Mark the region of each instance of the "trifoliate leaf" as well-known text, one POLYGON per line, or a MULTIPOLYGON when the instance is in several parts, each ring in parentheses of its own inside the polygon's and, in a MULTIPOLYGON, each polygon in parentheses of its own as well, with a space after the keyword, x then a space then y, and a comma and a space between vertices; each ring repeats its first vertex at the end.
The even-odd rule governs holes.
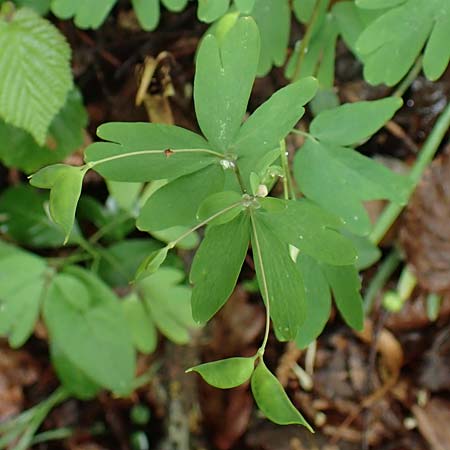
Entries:
POLYGON ((391 119, 395 112, 401 107, 403 102, 400 98, 389 97, 380 100, 372 101, 364 101, 353 103, 344 104, 336 108, 327 110, 318 115, 312 122, 310 126, 310 132, 314 137, 322 142, 346 146, 358 143, 368 138, 382 127, 387 121, 391 119))
POLYGON ((203 40, 198 51, 196 72, 194 86, 194 97, 196 114, 201 130, 216 150, 226 152, 237 134, 244 116, 257 69, 259 50, 259 32, 254 20, 248 17, 244 17, 237 20, 232 29, 227 32, 220 44, 214 35, 207 35, 203 40))
POLYGON ((53 14, 62 19, 68 19, 74 17, 75 25, 80 28, 98 28, 103 22, 117 1, 118 0, 97 0, 94 2, 87 0, 71 1, 73 0, 52 0, 51 7, 53 14))
POLYGON ((136 224, 139 229, 145 231, 156 231, 161 230, 175 226, 193 226, 197 221, 196 214, 199 206, 209 195, 217 192, 224 188, 224 171, 217 163, 204 168, 196 172, 183 176, 165 185, 152 194, 141 210, 136 224))
POLYGON ((290 13, 289 0, 278 0, 275 2, 272 0, 256 0, 251 14, 259 28, 261 39, 261 48, 257 73, 259 77, 267 74, 273 65, 279 67, 284 64, 286 57, 286 49, 288 45, 290 30, 290 13))
POLYGON ((0 46, 1 50, 0 61, 0 116, 8 123, 26 130, 32 135, 39 145, 43 145, 50 125, 54 117, 66 102, 67 95, 72 87, 72 74, 70 64, 70 48, 62 34, 49 22, 30 9, 24 8, 16 11, 8 18, 0 16, 0 46))
POLYGON ((275 423, 280 425, 297 424, 305 426, 309 431, 313 432, 311 427, 296 408, 292 404, 282 386, 275 376, 267 368, 261 359, 253 374, 251 380, 251 384, 252 392, 258 407, 268 419, 275 423))
POLYGON ((450 47, 446 44, 450 38, 450 2, 439 0, 397 0, 393 2, 381 1, 372 2, 358 0, 356 4, 362 8, 388 8, 385 12, 365 29, 359 38, 356 45, 358 52, 364 57, 364 77, 372 84, 384 83, 391 86, 399 82, 406 74, 425 46, 423 65, 425 74, 430 80, 435 80, 441 76, 447 67, 450 57, 450 47))
POLYGON ((234 191, 223 191, 211 195, 202 202, 197 213, 197 219, 201 222, 208 220, 208 224, 213 225, 218 225, 226 223, 232 220, 241 212, 243 207, 242 205, 243 201, 241 195, 234 191))
POLYGON ((296 336, 301 325, 305 319, 305 300, 303 283, 301 275, 290 256, 287 245, 278 238, 275 230, 267 226, 256 212, 252 218, 252 249, 258 281, 265 303, 269 305, 270 315, 273 321, 276 334, 280 340, 293 340, 296 336))
POLYGON ((124 123, 118 122, 104 124, 99 127, 97 133, 99 137, 110 142, 100 142, 92 144, 87 148, 85 155, 86 162, 94 166, 96 171, 109 180, 131 182, 142 182, 166 178, 173 179, 199 170, 213 163, 218 159, 211 152, 209 144, 200 136, 192 132, 176 126, 150 123, 124 123))
POLYGON ((80 93, 76 90, 72 90, 69 94, 65 104, 51 123, 45 145, 40 146, 28 132, 0 121, 0 158, 6 166, 17 168, 27 173, 39 170, 44 166, 58 162, 62 160, 82 145, 84 137, 84 131, 87 121, 87 116, 80 93))
POLYGON ((297 266, 301 273, 304 284, 306 304, 306 320, 301 326, 295 339, 295 343, 299 348, 304 349, 320 335, 324 328, 330 315, 331 307, 331 295, 327 280, 324 275, 321 267, 314 259, 307 255, 299 253, 297 260, 297 266))
POLYGON ((351 242, 337 231, 342 225, 339 219, 308 200, 292 201, 270 198, 271 208, 267 210, 267 198, 261 202, 263 207, 256 212, 257 217, 269 228, 275 232, 279 239, 288 244, 293 245, 305 253, 320 261, 335 265, 346 265, 353 264, 356 259, 356 253, 351 242), (274 204, 279 206, 278 210, 274 209, 274 204))
POLYGON ((95 383, 120 394, 128 394, 132 389, 135 367, 135 356, 130 332, 118 299, 101 281, 92 274, 80 268, 71 267, 55 277, 44 302, 44 318, 52 341, 69 361, 95 383))
POLYGON ((361 284, 358 273, 354 266, 336 266, 322 265, 325 275, 332 290, 335 302, 340 313, 348 325, 353 328, 360 331, 363 329, 364 319, 363 302, 360 293, 361 284))
POLYGON ((247 214, 241 214, 231 221, 221 225, 207 227, 205 236, 194 258, 190 275, 190 282, 194 285, 192 295, 192 309, 194 320, 201 323, 207 322, 224 304, 232 293, 239 275, 248 249, 250 235, 249 220, 247 214))
POLYGON ((51 274, 44 260, 32 254, 20 250, 1 242, 0 261, 0 335, 8 338, 10 346, 14 348, 22 346, 33 332, 35 323, 38 318, 41 302, 47 288, 47 279, 51 274))
POLYGON ((230 389, 241 385, 250 379, 254 369, 255 359, 254 357, 235 357, 226 359, 203 364, 190 368, 187 372, 198 372, 206 382, 212 386, 222 389, 230 389))

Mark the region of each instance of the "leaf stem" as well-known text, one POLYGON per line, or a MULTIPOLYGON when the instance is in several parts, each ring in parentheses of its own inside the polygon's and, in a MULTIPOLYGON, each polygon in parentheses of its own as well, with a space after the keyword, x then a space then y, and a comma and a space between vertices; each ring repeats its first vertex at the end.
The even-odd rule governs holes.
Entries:
POLYGON ((398 97, 402 97, 406 91, 417 77, 422 69, 423 55, 420 55, 415 62, 415 63, 409 72, 406 76, 397 87, 391 96, 398 97))
POLYGON ((263 357, 268 340, 270 331, 270 304, 268 286, 264 267, 262 261, 262 254, 258 236, 255 223, 254 217, 251 208, 250 210, 250 218, 252 226, 252 231, 254 238, 254 245, 257 256, 257 262, 260 268, 261 276, 262 280, 263 298, 266 308, 266 316, 265 331, 263 341, 261 346, 258 351, 258 355, 262 358, 263 357))
MULTIPOLYGON (((409 196, 411 196, 423 173, 432 160, 447 132, 450 125, 450 102, 438 119, 428 138, 424 144, 409 174, 411 185, 409 196)), ((376 223, 369 237, 373 243, 378 244, 395 221, 400 214, 404 206, 393 203, 390 203, 385 209, 376 223)))
POLYGON ((280 150, 281 162, 284 175, 283 176, 283 186, 284 196, 285 200, 289 200, 289 198, 295 200, 295 191, 290 171, 288 158, 288 154, 286 148, 286 144, 285 140, 280 140, 280 150))
POLYGON ((91 169, 98 165, 115 160, 136 156, 142 155, 153 154, 162 154, 171 155, 179 153, 199 153, 208 154, 224 160, 225 156, 226 155, 207 149, 193 148, 195 149, 175 149, 153 150, 143 150, 125 153, 120 154, 108 157, 95 161, 91 161, 87 163, 87 167, 91 169))
POLYGON ((294 129, 291 130, 291 133, 297 134, 309 139, 313 140, 314 142, 318 142, 316 138, 314 136, 307 132, 300 130, 294 128, 294 129))

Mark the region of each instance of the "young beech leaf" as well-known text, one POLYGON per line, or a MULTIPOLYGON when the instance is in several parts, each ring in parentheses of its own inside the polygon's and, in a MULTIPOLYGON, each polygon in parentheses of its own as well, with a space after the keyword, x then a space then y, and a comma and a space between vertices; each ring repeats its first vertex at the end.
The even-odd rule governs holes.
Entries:
POLYGON ((243 200, 241 195, 234 191, 223 191, 211 195, 202 202, 197 213, 197 218, 200 223, 214 216, 218 216, 207 223, 210 225, 218 225, 226 223, 235 218, 242 210, 243 206, 242 207, 243 200))
POLYGON ((196 114, 201 130, 213 147, 217 150, 226 151, 236 136, 246 110, 257 68, 259 51, 259 32, 254 20, 249 17, 245 17, 237 20, 234 26, 225 35, 220 45, 216 37, 208 34, 203 40, 197 53, 197 64, 194 85, 194 97, 196 114))
POLYGON ((157 335, 155 326, 149 313, 145 306, 136 293, 131 293, 121 303, 123 308, 128 327, 131 331, 133 343, 138 351, 145 354, 151 353, 156 349, 157 341, 157 335))
POLYGON ((1 242, 0 255, 0 335, 8 338, 10 346, 14 348, 22 346, 32 334, 39 313, 41 301, 46 291, 46 278, 52 275, 44 260, 30 253, 25 252, 1 242))
POLYGON ((395 0, 394 2, 358 0, 356 4, 362 8, 389 8, 363 31, 356 44, 358 52, 363 56, 365 62, 364 69, 364 77, 372 84, 384 83, 391 86, 399 82, 406 74, 425 46, 423 65, 425 75, 433 81, 440 77, 447 67, 450 56, 450 47, 446 44, 450 38, 450 2, 441 0, 395 0))
POLYGON ((254 371, 251 380, 251 386, 252 392, 258 407, 268 419, 275 423, 280 425, 297 424, 305 426, 309 431, 313 432, 312 428, 291 402, 288 397, 282 386, 275 376, 269 370, 261 359, 259 363, 254 371))
POLYGON ((206 382, 212 386, 222 389, 230 389, 241 385, 249 380, 254 370, 255 357, 235 357, 226 359, 203 364, 188 369, 187 372, 198 372, 206 382))
POLYGON ((119 122, 103 124, 98 128, 97 135, 101 138, 111 142, 99 142, 91 144, 85 151, 85 161, 92 164, 97 172, 109 180, 131 182, 142 182, 166 178, 173 179, 196 171, 216 162, 217 158, 210 153, 210 146, 202 137, 190 131, 171 125, 147 123, 126 123, 119 122))
POLYGON ((192 311, 194 320, 200 323, 205 323, 223 306, 233 291, 248 249, 250 234, 249 216, 243 213, 223 225, 208 226, 203 240, 194 258, 190 274, 190 280, 193 285, 192 298, 192 311))
POLYGON ((140 230, 147 231, 154 231, 163 230, 175 226, 192 226, 197 222, 196 213, 200 204, 211 194, 215 193, 223 189, 224 183, 224 171, 219 165, 214 164, 204 168, 196 172, 178 178, 157 190, 151 195, 141 210, 137 222, 137 226, 140 230))
POLYGON ((276 334, 280 340, 293 340, 305 319, 305 302, 303 281, 300 273, 289 255, 288 246, 277 238, 276 231, 266 225, 258 213, 252 216, 252 250, 255 263, 255 268, 258 281, 264 301, 270 306, 270 314, 273 321, 276 334))
POLYGON ((71 267, 55 277, 44 302, 44 319, 49 332, 51 341, 55 344, 69 361, 96 384, 120 394, 128 394, 132 388, 135 366, 135 356, 130 331, 117 298, 112 291, 91 273, 76 267, 71 267))
POLYGON ((233 145, 234 150, 239 157, 249 157, 260 158, 270 150, 278 147, 280 140, 284 139, 303 115, 305 110, 303 106, 311 100, 317 91, 318 85, 317 80, 311 77, 297 81, 277 91, 252 114, 244 123, 240 129, 233 145))
POLYGON ((346 265, 353 264, 356 260, 356 252, 351 241, 337 231, 343 225, 339 219, 308 200, 290 201, 272 198, 268 198, 261 201, 264 210, 257 210, 258 220, 262 221, 265 225, 276 233, 279 239, 298 248, 305 253, 320 261, 335 265, 346 265), (279 205, 279 209, 275 211, 275 205, 279 205), (270 210, 266 208, 270 205, 270 210))
POLYGON ((312 122, 310 128, 310 132, 314 137, 322 142, 345 146, 359 143, 369 137, 381 128, 394 114, 402 105, 402 99, 393 97, 390 97, 379 100, 373 101, 364 101, 345 104, 336 108, 327 110, 319 114, 312 122))
POLYGON ((363 303, 360 294, 361 284, 358 273, 354 266, 339 266, 322 265, 323 270, 330 286, 338 309, 344 319, 349 326, 357 330, 362 331, 364 323, 364 318, 363 303))
POLYGON ((157 271, 164 262, 167 257, 169 249, 167 246, 160 249, 152 251, 149 256, 142 261, 137 270, 136 274, 135 281, 141 280, 149 276, 157 271))
POLYGON ((296 344, 299 348, 304 349, 320 335, 324 328, 330 315, 331 307, 331 295, 327 280, 324 275, 321 267, 314 259, 307 255, 300 253, 297 258, 297 266, 301 273, 303 279, 305 292, 306 306, 306 320, 300 328, 295 339, 296 344))
POLYGON ((26 130, 31 133, 39 145, 44 144, 48 129, 54 117, 64 104, 73 84, 70 63, 70 48, 64 37, 56 27, 29 8, 22 8, 13 12, 10 18, 0 16, 0 64, 1 68, 0 77, 0 115, 6 122, 26 130), (32 55, 32 59, 25 61, 25 55, 32 55))
POLYGON ((50 196, 50 214, 55 223, 61 226, 65 234, 65 242, 67 242, 71 233, 73 227, 77 205, 81 192, 83 178, 87 170, 87 167, 80 167, 60 165, 55 165, 43 169, 32 176, 30 182, 33 186, 51 189, 50 196))
POLYGON ((379 163, 349 148, 327 143, 321 143, 308 139, 296 156, 294 162, 294 174, 301 190, 307 197, 339 217, 351 232, 360 235, 367 235, 371 229, 371 224, 367 212, 363 206, 362 201, 377 199, 388 199, 396 203, 403 204, 407 199, 410 188, 410 181, 405 177, 394 173, 379 163))
POLYGON ((197 15, 199 20, 204 22, 209 23, 213 22, 225 14, 229 8, 230 0, 198 0, 198 6, 197 15))

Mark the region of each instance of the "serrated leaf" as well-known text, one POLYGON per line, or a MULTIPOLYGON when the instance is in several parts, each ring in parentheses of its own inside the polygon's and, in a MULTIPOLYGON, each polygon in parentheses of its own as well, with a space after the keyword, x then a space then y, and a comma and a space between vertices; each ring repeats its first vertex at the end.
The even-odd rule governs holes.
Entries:
POLYGON ((196 213, 200 204, 210 195, 221 190, 224 185, 224 171, 218 164, 206 167, 198 171, 181 177, 165 185, 152 194, 141 210, 136 224, 139 229, 145 231, 156 231, 161 230, 175 226, 191 226, 197 223, 196 213))
POLYGON ((280 383, 277 379, 267 368, 262 360, 261 360, 253 373, 251 380, 251 384, 252 392, 258 407, 268 419, 275 423, 280 425, 297 424, 305 426, 309 431, 313 432, 311 427, 296 408, 294 407, 280 383))
POLYGON ((84 136, 83 132, 87 121, 87 115, 83 105, 81 96, 77 90, 72 90, 68 96, 65 105, 54 118, 49 129, 46 144, 39 146, 30 133, 0 120, 0 158, 6 166, 17 168, 27 173, 35 172, 46 165, 55 163, 63 159, 82 145, 84 136))
POLYGON ((266 75, 273 66, 279 67, 284 64, 286 57, 286 50, 288 45, 290 30, 290 13, 289 0, 278 0, 275 2, 272 0, 256 0, 251 14, 255 21, 260 31, 261 41, 261 47, 258 68, 257 72, 258 76, 266 75))
POLYGON ((237 134, 247 107, 248 101, 256 73, 259 51, 259 33, 255 22, 248 17, 238 19, 234 26, 228 31, 220 44, 215 36, 207 35, 203 40, 198 51, 196 72, 194 84, 194 99, 197 118, 201 129, 203 133, 216 150, 226 152, 237 134))
POLYGON ((72 267, 55 277, 44 302, 44 317, 52 342, 56 345, 71 364, 75 366, 95 383, 120 394, 129 394, 132 388, 135 366, 135 357, 130 332, 127 327, 125 318, 117 298, 101 281, 92 274, 80 268, 72 267))
POLYGON ((0 335, 7 337, 10 345, 14 348, 22 346, 28 339, 32 333, 38 316, 42 299, 46 290, 46 277, 48 268, 44 260, 34 255, 17 249, 11 246, 4 248, 0 257, 0 335))
MULTIPOLYGON (((356 259, 356 253, 351 242, 337 231, 343 224, 334 216, 308 200, 290 201, 271 198, 271 203, 280 205, 277 211, 273 205, 267 212, 262 209, 258 210, 256 216, 284 242, 295 246, 305 253, 320 261, 335 265, 346 265, 353 264, 356 259)), ((266 209, 266 202, 262 201, 263 208, 266 209)))
POLYGON ((406 0, 401 2, 397 0, 388 4, 384 1, 372 2, 371 6, 365 1, 359 1, 357 6, 375 8, 388 8, 384 13, 364 30, 357 42, 357 50, 363 55, 365 63, 364 70, 364 77, 372 84, 384 83, 391 86, 400 81, 406 74, 425 46, 423 63, 425 75, 432 80, 439 78, 447 67, 450 57, 450 49, 445 43, 450 37, 450 3, 439 0, 406 0))
POLYGON ((394 114, 403 104, 402 99, 393 97, 389 97, 380 100, 372 101, 364 101, 353 103, 344 104, 336 108, 327 110, 318 115, 312 122, 310 126, 310 133, 316 138, 323 142, 345 146, 358 143, 368 138, 382 127, 394 114))
POLYGON ((243 204, 242 196, 234 191, 222 191, 209 196, 200 204, 197 214, 197 219, 201 222, 208 220, 208 225, 218 225, 226 223, 234 219, 243 209, 242 202, 243 204), (218 216, 212 219, 210 219, 215 216, 218 216))
POLYGON ((157 335, 155 326, 149 312, 141 301, 136 293, 132 293, 122 301, 122 307, 130 330, 131 330, 133 342, 137 350, 145 354, 151 353, 156 349, 157 343, 157 335))
POLYGON ((213 22, 226 13, 229 8, 230 0, 198 0, 198 6, 197 15, 199 20, 204 22, 209 23, 213 22))
POLYGON ((362 331, 364 323, 364 319, 363 302, 360 293, 361 284, 359 276, 354 266, 336 266, 322 265, 325 275, 332 290, 334 299, 338 309, 347 324, 358 331, 362 331))
POLYGON ((0 47, 2 51, 0 58, 0 116, 8 123, 26 130, 34 137, 38 144, 43 145, 50 125, 54 117, 65 103, 68 93, 72 87, 72 76, 70 64, 70 48, 62 34, 49 22, 30 9, 24 8, 15 11, 10 19, 0 17, 0 47), (33 55, 32 59, 23 55, 33 55))
POLYGON ((94 164, 96 171, 109 180, 131 182, 142 182, 166 178, 173 179, 199 170, 215 162, 218 159, 210 154, 210 146, 201 136, 182 128, 170 125, 147 123, 126 123, 119 122, 103 124, 98 128, 97 135, 101 138, 111 142, 100 142, 92 144, 85 151, 85 162, 94 164), (178 150, 188 150, 182 152, 178 150))
POLYGON ((230 389, 241 385, 250 379, 254 369, 255 357, 235 357, 221 360, 203 364, 190 368, 187 372, 198 372, 206 382, 212 386, 222 389, 230 389))
POLYGON ((205 236, 194 258, 190 274, 190 280, 193 285, 192 300, 192 309, 194 320, 200 323, 205 323, 223 306, 233 291, 248 249, 250 233, 248 215, 242 214, 226 224, 207 227, 205 236))
POLYGON ((94 3, 88 0, 81 0, 77 1, 69 0, 51 0, 51 10, 56 16, 62 19, 68 19, 74 17, 74 21, 77 27, 82 28, 98 28, 103 22, 117 1, 118 0, 96 0, 94 3))
POLYGON ((277 337, 281 340, 293 340, 305 318, 305 301, 303 281, 300 273, 291 258, 288 250, 288 246, 277 237, 276 231, 266 225, 259 215, 255 214, 252 218, 252 250, 257 278, 265 303, 269 305, 270 315, 272 319, 277 337))
POLYGON ((324 328, 329 318, 331 310, 331 295, 327 280, 324 275, 321 267, 314 259, 307 255, 303 254, 299 254, 297 260, 297 266, 302 275, 305 290, 306 308, 306 320, 300 328, 294 342, 299 348, 304 349, 320 335, 324 328))
POLYGON ((308 139, 296 156, 294 162, 294 174, 301 190, 307 197, 339 217, 352 233, 360 235, 368 234, 372 228, 367 212, 361 202, 363 201, 383 198, 401 204, 407 200, 411 184, 407 178, 394 173, 385 167, 350 148, 324 143, 315 142, 308 139))
POLYGON ((60 227, 51 221, 45 212, 44 202, 48 199, 30 186, 21 185, 16 187, 12 187, 4 191, 0 197, 0 210, 2 213, 0 216, 0 226, 5 227, 7 235, 20 244, 35 248, 56 247, 60 247, 64 240, 64 235, 60 227))
POLYGON ((191 301, 191 289, 184 285, 178 284, 184 279, 184 272, 170 267, 163 267, 149 277, 141 281, 137 285, 137 291, 145 303, 157 328, 169 339, 178 344, 185 344, 189 342, 191 331, 197 326, 192 318, 191 301))

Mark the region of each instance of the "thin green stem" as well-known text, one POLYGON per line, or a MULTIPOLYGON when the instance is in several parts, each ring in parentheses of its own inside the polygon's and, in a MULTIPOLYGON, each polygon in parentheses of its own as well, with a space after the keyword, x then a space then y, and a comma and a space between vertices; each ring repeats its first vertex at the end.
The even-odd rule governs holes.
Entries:
POLYGON ((314 142, 318 142, 316 138, 314 136, 307 132, 300 130, 294 128, 294 129, 291 130, 291 133, 297 134, 309 139, 313 140, 314 142))
POLYGON ((74 432, 73 429, 66 427, 68 428, 60 428, 40 433, 35 436, 34 437, 31 442, 31 445, 35 445, 37 444, 55 440, 60 440, 68 438, 72 436, 74 432))
POLYGON ((402 97, 406 91, 418 76, 422 69, 423 56, 420 55, 413 66, 410 71, 402 81, 397 87, 395 91, 393 92, 392 96, 397 97, 402 97))
POLYGON ((208 149, 202 149, 199 148, 195 149, 176 149, 154 150, 145 150, 123 153, 116 155, 100 159, 100 160, 88 162, 87 167, 91 169, 98 165, 115 160, 136 156, 152 154, 165 154, 169 157, 174 154, 181 153, 199 153, 208 154, 223 159, 225 158, 225 155, 208 149))
POLYGON ((239 201, 219 211, 188 230, 173 241, 167 244, 167 248, 171 249, 175 247, 178 243, 195 231, 204 226, 216 218, 237 207, 243 204, 243 201, 239 201))
POLYGON ((250 217, 252 226, 252 230, 254 241, 254 250, 257 256, 255 263, 259 264, 262 281, 263 298, 266 308, 266 318, 265 331, 263 341, 261 346, 258 351, 261 358, 263 357, 268 340, 270 331, 270 306, 268 286, 264 267, 262 261, 262 254, 254 218, 252 211, 250 209, 250 217))
POLYGON ((94 233, 91 235, 88 241, 92 244, 96 243, 107 233, 112 229, 120 225, 128 220, 133 218, 130 214, 126 213, 124 213, 105 225, 100 228, 94 233))
MULTIPOLYGON (((411 182, 410 196, 420 180, 423 173, 432 160, 450 126, 450 102, 438 119, 435 125, 418 156, 416 161, 409 174, 411 182)), ((391 203, 385 209, 376 223, 372 232, 369 237, 373 243, 378 244, 395 221, 403 209, 403 205, 391 203)))
POLYGON ((284 198, 287 200, 291 199, 295 200, 295 191, 290 170, 288 158, 288 154, 286 148, 286 143, 283 139, 280 143, 280 153, 281 161, 283 172, 283 182, 284 198))
POLYGON ((307 51, 311 39, 315 24, 319 16, 323 0, 317 0, 309 22, 304 36, 300 44, 299 53, 294 73, 291 81, 296 81, 300 74, 303 61, 307 51))
POLYGON ((394 248, 390 253, 380 265, 377 272, 371 281, 365 294, 364 299, 364 307, 366 314, 369 314, 373 308, 376 296, 386 284, 390 277, 397 268, 401 262, 401 258, 398 250, 394 248))
POLYGON ((247 190, 243 181, 243 179, 239 168, 236 161, 233 164, 233 169, 237 179, 239 185, 243 194, 247 193, 247 190))

